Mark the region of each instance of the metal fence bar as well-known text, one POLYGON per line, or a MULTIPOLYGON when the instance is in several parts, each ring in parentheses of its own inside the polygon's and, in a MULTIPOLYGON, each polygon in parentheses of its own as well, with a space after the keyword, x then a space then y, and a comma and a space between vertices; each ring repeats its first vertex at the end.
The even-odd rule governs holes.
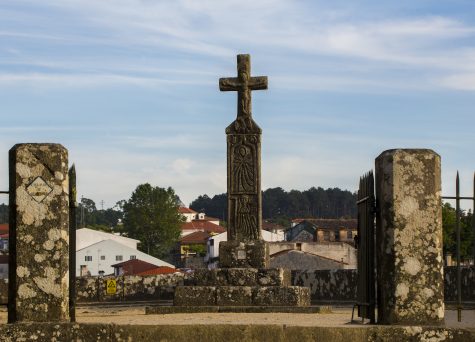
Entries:
POLYGON ((457 170, 456 183, 456 236, 457 246, 456 251, 457 273, 457 313, 458 321, 461 322, 461 311, 462 307, 461 300, 461 279, 460 256, 460 246, 461 244, 460 237, 460 187, 459 172, 457 170))
POLYGON ((374 177, 371 171, 360 178, 357 201, 358 209, 358 237, 357 242, 358 272, 357 298, 358 316, 363 319, 368 318, 372 324, 375 322, 375 287, 374 264, 374 222, 375 214, 374 177))
POLYGON ((76 231, 77 227, 76 220, 77 197, 76 180, 76 176, 75 165, 73 164, 69 170, 69 311, 71 322, 75 322, 76 320, 75 314, 76 300, 76 231))
POLYGON ((474 172, 473 189, 473 197, 460 196, 460 180, 459 173, 457 170, 456 179, 456 196, 442 196, 442 199, 450 199, 456 201, 456 228, 455 226, 456 234, 456 277, 457 297, 456 301, 457 305, 457 317, 459 322, 461 322, 462 310, 463 310, 461 294, 461 254, 460 256, 461 240, 460 233, 461 217, 460 200, 472 200, 473 202, 472 223, 472 227, 474 235, 473 238, 473 246, 474 268, 475 266, 475 174, 474 172))

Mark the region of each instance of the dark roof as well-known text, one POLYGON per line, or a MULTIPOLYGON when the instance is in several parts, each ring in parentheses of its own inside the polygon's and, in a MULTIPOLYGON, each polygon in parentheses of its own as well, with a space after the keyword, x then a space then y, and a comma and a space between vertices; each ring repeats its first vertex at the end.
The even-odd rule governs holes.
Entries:
POLYGON ((220 221, 220 219, 218 218, 207 216, 206 217, 205 215, 204 220, 209 221, 220 221))
MULTIPOLYGON (((316 228, 332 230, 337 230, 341 228, 356 230, 357 228, 357 219, 327 219, 304 218, 300 219, 295 219, 291 221, 294 223, 301 224, 302 222, 306 222, 312 224, 316 228)), ((289 228, 288 229, 294 228, 296 226, 289 228)))
POLYGON ((181 238, 180 241, 182 244, 193 243, 202 244, 206 244, 206 242, 211 235, 208 232, 198 231, 187 235, 181 238))
POLYGON ((324 259, 332 261, 341 264, 348 265, 348 263, 343 261, 327 257, 318 254, 307 252, 308 251, 303 251, 292 249, 287 249, 275 253, 271 255, 270 256, 271 259, 276 257, 290 253, 297 253, 307 255, 324 259))
POLYGON ((262 223, 262 229, 269 231, 276 230, 280 230, 285 228, 281 225, 275 223, 264 221, 262 223))

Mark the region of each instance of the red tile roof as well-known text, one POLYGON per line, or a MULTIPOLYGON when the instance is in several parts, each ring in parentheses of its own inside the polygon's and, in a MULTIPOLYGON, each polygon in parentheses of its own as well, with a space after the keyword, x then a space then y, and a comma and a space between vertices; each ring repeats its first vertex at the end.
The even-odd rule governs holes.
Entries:
POLYGON ((189 208, 183 207, 179 207, 178 212, 182 214, 196 214, 197 212, 189 208))
POLYGON ((166 266, 163 266, 141 272, 136 274, 136 275, 141 276, 154 275, 167 274, 171 274, 179 272, 177 269, 171 268, 166 266))
POLYGON ((4 224, 0 224, 0 234, 8 234, 9 232, 9 224, 5 223, 4 224))
POLYGON ((126 261, 112 265, 111 264, 112 267, 117 268, 121 267, 123 270, 123 275, 136 275, 139 273, 153 269, 159 267, 159 266, 150 263, 137 259, 134 259, 126 261))
POLYGON ((184 223, 181 228, 183 230, 199 230, 211 233, 217 233, 217 234, 225 232, 227 230, 223 227, 215 224, 206 220, 192 220, 194 221, 184 223))
POLYGON ((187 244, 191 243, 198 244, 206 244, 207 239, 212 235, 207 232, 199 231, 197 231, 185 236, 180 239, 181 244, 187 244))

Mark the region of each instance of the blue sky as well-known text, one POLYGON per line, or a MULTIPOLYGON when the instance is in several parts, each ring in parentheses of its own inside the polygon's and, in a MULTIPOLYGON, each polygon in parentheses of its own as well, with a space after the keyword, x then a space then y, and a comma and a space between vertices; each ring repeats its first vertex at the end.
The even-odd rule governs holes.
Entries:
POLYGON ((442 155, 443 193, 452 194, 456 169, 460 170, 464 195, 471 194, 475 155, 475 1, 342 1, 288 0, 234 1, 45 0, 39 1, 3 0, 0 4, 0 149, 4 156, 0 166, 0 188, 7 189, 7 151, 17 142, 58 142, 70 150, 70 161, 77 165, 79 194, 111 207, 119 200, 128 198, 138 184, 146 182, 163 187, 172 186, 186 204, 201 194, 212 195, 226 191, 225 128, 236 116, 236 93, 221 93, 218 88, 218 77, 236 76, 236 53, 251 53, 252 75, 268 75, 269 90, 253 92, 253 116, 263 129, 263 188, 280 186, 287 190, 323 186, 355 190, 360 175, 373 167, 375 157, 384 150, 392 148, 430 148, 442 155))

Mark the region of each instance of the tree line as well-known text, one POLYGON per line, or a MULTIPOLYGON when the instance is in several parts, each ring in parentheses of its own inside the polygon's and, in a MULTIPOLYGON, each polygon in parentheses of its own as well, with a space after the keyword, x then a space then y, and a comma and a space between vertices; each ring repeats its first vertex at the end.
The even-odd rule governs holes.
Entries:
MULTIPOLYGON (((338 188, 330 188, 326 189, 313 187, 304 191, 294 190, 286 191, 279 187, 274 188, 270 188, 262 192, 262 214, 264 219, 272 221, 285 223, 294 218, 312 217, 319 218, 356 218, 357 213, 356 202, 356 194, 346 190, 342 190, 338 188)), ((210 197, 207 195, 201 195, 190 204, 190 208, 196 211, 205 212, 207 215, 219 218, 224 221, 227 219, 227 194, 223 193, 210 197)))
MULTIPOLYGON (((147 183, 137 186, 129 199, 120 201, 112 208, 101 210, 97 209, 95 202, 85 197, 81 198, 77 212, 77 228, 87 227, 98 230, 117 233, 140 240, 139 249, 147 253, 160 258, 167 258, 178 241, 183 217, 177 212, 181 202, 171 187, 167 188, 154 187, 147 183)), ((336 188, 323 189, 313 187, 304 191, 292 190, 288 192, 279 187, 267 189, 263 193, 263 218, 287 226, 292 218, 303 217, 332 218, 356 218, 356 194, 336 188)), ((206 195, 201 195, 191 203, 190 208, 225 221, 227 217, 227 195, 223 193, 210 197, 206 195)), ((443 240, 444 254, 451 254, 455 259, 456 251, 456 239, 455 235, 456 217, 456 210, 448 203, 444 203, 442 207, 443 229, 443 240)), ((470 211, 461 211, 461 260, 469 260, 473 255, 473 245, 475 238, 473 228, 474 213, 470 211)), ((8 205, 0 203, 0 223, 8 223, 8 205)))

